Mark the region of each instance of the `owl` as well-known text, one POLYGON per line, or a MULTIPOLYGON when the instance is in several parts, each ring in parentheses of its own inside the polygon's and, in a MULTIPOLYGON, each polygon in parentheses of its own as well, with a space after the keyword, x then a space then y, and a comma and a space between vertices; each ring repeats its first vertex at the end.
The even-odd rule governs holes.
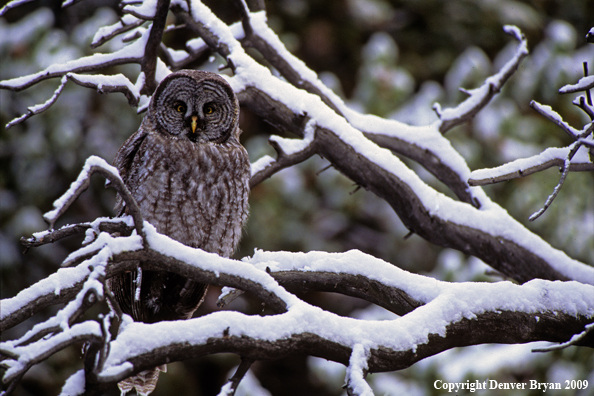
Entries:
MULTIPOLYGON (((144 219, 156 227, 158 232, 189 246, 228 257, 233 253, 241 237, 242 229, 248 215, 248 203, 250 164, 246 149, 239 143, 239 103, 231 87, 222 77, 210 72, 183 70, 168 75, 158 86, 152 97, 146 114, 138 130, 124 143, 115 156, 114 164, 138 205, 144 219)), ((166 320, 188 319, 200 305, 208 286, 168 271, 143 270, 143 262, 136 270, 118 275, 110 279, 108 284, 123 312, 129 314, 134 320, 149 323, 166 320)), ((135 388, 140 395, 150 394, 156 385, 160 368, 145 371, 118 384, 123 394, 135 388)), ((119 216, 129 213, 123 198, 117 195, 115 209, 119 216)))

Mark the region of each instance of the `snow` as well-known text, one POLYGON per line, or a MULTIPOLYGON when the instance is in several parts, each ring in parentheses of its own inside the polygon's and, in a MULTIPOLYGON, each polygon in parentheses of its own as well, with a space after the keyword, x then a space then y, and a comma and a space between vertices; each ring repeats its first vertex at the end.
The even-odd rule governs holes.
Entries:
MULTIPOLYGON (((0 321, 22 309, 36 300, 50 294, 58 295, 61 291, 83 283, 91 276, 91 282, 83 286, 88 289, 93 288, 102 293, 102 284, 92 279, 102 274, 105 265, 112 254, 117 254, 121 252, 142 249, 142 238, 137 235, 115 238, 106 233, 101 233, 94 242, 70 254, 66 260, 73 260, 79 257, 83 257, 88 254, 97 251, 93 257, 72 268, 62 268, 28 288, 21 291, 14 297, 2 300, 2 310, 0 310, 0 321)), ((62 323, 64 318, 71 314, 79 300, 75 300, 70 304, 66 306, 63 313, 58 316, 58 323, 62 323)), ((78 294, 77 299, 81 298, 85 295, 78 294)))
POLYGON ((270 165, 275 162, 274 158, 268 155, 265 155, 253 163, 251 165, 251 175, 253 176, 257 173, 263 170, 270 165))
POLYGON ((465 114, 469 114, 474 109, 480 108, 480 104, 484 102, 491 94, 493 90, 498 93, 506 77, 505 76, 515 69, 520 60, 528 54, 527 42, 518 28, 514 26, 507 25, 503 27, 505 32, 515 37, 520 43, 517 48, 514 56, 494 75, 487 78, 484 83, 478 88, 465 91, 470 95, 467 99, 454 108, 442 109, 438 103, 434 104, 434 108, 442 121, 444 121, 462 118, 465 114))
MULTIPOLYGON (((519 311, 533 313, 537 322, 544 312, 562 312, 572 315, 594 315, 594 286, 575 282, 554 282, 534 280, 520 286, 510 282, 453 284, 403 271, 387 262, 354 250, 342 253, 311 252, 301 253, 256 251, 252 257, 236 261, 185 246, 158 233, 149 223, 145 223, 146 240, 151 248, 158 252, 219 276, 223 274, 253 281, 286 302, 287 312, 269 316, 249 316, 236 312, 222 311, 191 320, 150 324, 136 323, 125 317, 118 337, 110 342, 111 346, 102 377, 116 376, 131 371, 132 367, 128 360, 157 348, 177 344, 203 344, 223 333, 269 341, 283 340, 297 334, 312 333, 353 349, 347 374, 350 386, 359 394, 371 394, 371 388, 363 379, 371 349, 382 346, 396 351, 412 350, 429 341, 429 335, 445 335, 448 324, 493 311, 519 311), (354 318, 342 317, 305 303, 279 285, 267 271, 290 271, 321 271, 364 276, 402 290, 425 305, 402 317, 388 315, 378 321, 378 313, 354 318)), ((240 23, 227 27, 199 1, 191 1, 192 16, 210 28, 229 49, 238 74, 227 79, 237 93, 252 85, 286 105, 296 114, 306 114, 310 119, 304 131, 304 139, 272 138, 286 154, 294 154, 306 149, 313 142, 316 128, 328 129, 370 161, 396 176, 413 190, 426 210, 432 215, 459 225, 471 227, 516 243, 544 258, 564 274, 594 284, 594 270, 571 259, 528 231, 475 187, 470 191, 482 202, 481 210, 451 199, 433 190, 388 150, 379 147, 364 137, 360 130, 398 138, 431 151, 464 180, 480 171, 471 173, 464 160, 438 131, 439 122, 421 127, 413 127, 398 122, 360 114, 348 108, 343 101, 321 83, 315 73, 290 54, 268 26, 264 12, 250 14, 251 27, 299 72, 302 79, 313 83, 333 102, 346 118, 341 117, 322 103, 321 99, 278 79, 247 55, 237 40, 244 35, 240 23)), ((137 235, 115 238, 106 233, 99 233, 88 245, 72 253, 65 261, 73 261, 93 253, 92 257, 73 268, 64 268, 10 299, 3 300, 0 319, 10 315, 39 298, 82 283, 82 288, 75 298, 55 316, 33 328, 20 340, 3 343, 3 348, 20 355, 19 361, 10 360, 5 376, 14 375, 28 361, 72 338, 87 335, 101 336, 100 323, 88 321, 70 326, 68 322, 90 290, 102 297, 103 285, 99 280, 110 257, 122 251, 142 249, 142 239, 137 235), (62 332, 22 347, 17 344, 42 329, 59 326, 62 332)), ((88 68, 94 65, 142 58, 149 30, 137 29, 142 38, 113 54, 99 54, 51 66, 39 73, 2 82, 3 87, 16 88, 37 81, 47 74, 88 68)), ((513 59, 479 88, 469 91, 470 97, 455 109, 439 110, 442 120, 461 116, 482 100, 527 49, 519 29, 508 26, 504 29, 521 41, 513 59)), ((45 216, 52 223, 89 178, 92 167, 101 167, 118 176, 117 170, 98 157, 90 157, 78 178, 45 216)), ((145 75, 140 75, 135 85, 121 75, 115 76, 67 74, 99 88, 105 85, 124 85, 138 97, 145 75)), ((77 394, 84 390, 84 374, 80 371, 69 378, 61 394, 77 394)), ((147 16, 154 15, 157 0, 146 0, 140 5, 127 5, 125 9, 147 16)), ((252 175, 270 165, 275 160, 267 156, 252 164, 252 175)), ((163 62, 158 62, 156 79, 160 80, 170 72, 163 62)), ((539 158, 557 158, 566 148, 542 152, 539 158)), ((205 45, 199 40, 188 42, 188 49, 196 50, 205 45)), ((104 37, 121 27, 116 24, 94 37, 104 37)), ((540 109, 551 117, 556 117, 552 109, 541 105, 540 109)), ((172 52, 174 59, 186 58, 187 52, 172 52)), ((586 150, 579 149, 576 160, 587 158, 586 150)), ((576 85, 583 87, 593 82, 581 79, 576 85)), ((32 111, 43 108, 48 102, 34 107, 32 111)), ((489 177, 494 170, 484 170, 489 177)), ((34 236, 44 237, 47 231, 34 236)))
POLYGON ((368 367, 367 361, 369 356, 369 350, 365 348, 362 344, 356 344, 353 348, 346 374, 348 381, 347 383, 348 387, 352 389, 354 394, 364 396, 374 396, 373 392, 370 386, 365 380, 366 371, 368 367))
POLYGON ((158 0, 145 0, 139 5, 134 5, 128 4, 123 7, 123 12, 130 13, 137 15, 143 19, 152 19, 156 15, 156 11, 158 0))
POLYGON ((186 59, 190 56, 187 51, 183 50, 176 50, 171 48, 167 48, 167 51, 173 61, 174 62, 178 63, 186 59))
POLYGON ((568 93, 572 92, 583 91, 594 88, 594 75, 584 77, 580 78, 576 84, 570 84, 566 85, 559 89, 559 93, 568 93))
POLYGON ((330 253, 314 251, 306 253, 268 252, 256 249, 253 256, 244 260, 263 271, 269 268, 271 272, 290 271, 303 271, 345 273, 353 275, 361 275, 407 292, 413 298, 422 302, 429 302, 437 296, 443 283, 433 278, 420 277, 373 256, 354 250, 342 253, 330 253))
POLYGON ((118 170, 114 167, 110 165, 102 158, 95 156, 90 156, 86 161, 84 166, 77 179, 70 186, 66 193, 65 193, 53 203, 54 209, 44 214, 44 219, 53 225, 61 213, 67 205, 70 202, 80 193, 80 189, 88 182, 91 175, 92 168, 95 167, 101 168, 111 173, 113 177, 117 177, 121 180, 118 170))
MULTIPOLYGON (((492 182, 496 182, 498 178, 505 176, 509 178, 519 177, 533 173, 535 169, 539 169, 552 161, 565 161, 571 150, 571 146, 569 147, 559 148, 555 147, 546 149, 539 154, 528 158, 522 158, 515 160, 494 168, 481 169, 473 171, 470 175, 469 179, 476 180, 489 180, 492 182)), ((578 151, 570 163, 576 164, 580 163, 584 164, 591 163, 588 156, 588 151, 587 147, 582 146, 578 151)))
POLYGON ((520 286, 509 282, 487 283, 449 283, 406 272, 373 257, 357 251, 342 253, 311 252, 307 253, 269 252, 257 251, 253 257, 240 262, 192 249, 147 230, 147 237, 152 247, 158 247, 163 254, 178 258, 184 257, 189 263, 209 271, 217 269, 222 273, 252 279, 290 303, 286 313, 269 316, 251 316, 229 311, 220 311, 198 318, 180 322, 165 322, 149 325, 141 323, 127 323, 116 340, 111 343, 111 351, 106 366, 118 365, 130 358, 154 349, 182 343, 197 345, 205 343, 212 337, 218 337, 224 332, 230 336, 247 337, 269 341, 282 340, 295 334, 312 333, 354 349, 353 363, 363 368, 361 340, 366 340, 365 351, 382 346, 396 351, 412 349, 428 341, 429 334, 445 335, 447 325, 465 318, 471 319, 484 312, 517 311, 533 313, 538 317, 540 312, 563 312, 570 315, 594 315, 594 287, 576 282, 556 282, 534 280, 520 286), (420 296, 427 303, 405 316, 391 320, 363 320, 339 316, 303 302, 281 288, 266 272, 266 268, 273 272, 285 270, 320 271, 332 271, 380 278, 387 284, 397 284, 414 298, 420 296), (144 339, 138 334, 151 334, 150 339, 144 339))
POLYGON ((125 14, 119 21, 111 25, 102 27, 98 29, 94 36, 92 40, 92 45, 96 45, 102 40, 114 34, 119 30, 129 25, 136 23, 140 19, 130 14, 125 14))
POLYGON ((62 63, 56 63, 51 65, 44 70, 33 74, 2 81, 0 83, 0 88, 7 89, 14 89, 33 84, 41 80, 46 76, 52 74, 60 75, 72 72, 94 68, 100 68, 101 66, 116 63, 122 63, 122 60, 136 61, 140 61, 144 55, 144 51, 149 35, 150 29, 136 29, 143 32, 140 38, 130 44, 115 52, 106 54, 102 53, 98 53, 85 57, 75 59, 62 63))
POLYGON ((3 350, 10 354, 19 356, 18 360, 4 360, 7 369, 4 374, 3 380, 7 382, 11 380, 30 364, 35 363, 37 359, 53 351, 62 349, 70 344, 72 340, 78 340, 92 336, 100 338, 102 334, 99 323, 91 320, 76 324, 64 331, 55 334, 51 337, 46 337, 24 346, 12 346, 7 343, 2 344, 3 350))
POLYGON ((92 75, 73 73, 67 73, 66 76, 82 83, 96 86, 98 91, 102 92, 104 86, 109 87, 126 87, 137 99, 140 97, 140 93, 136 86, 130 82, 130 80, 122 74, 108 75, 96 74, 92 75))
POLYGON ((76 372, 69 377, 65 383, 63 387, 59 396, 72 396, 81 395, 85 393, 85 374, 83 369, 76 372))
MULTIPOLYGON (((347 119, 342 118, 322 103, 319 97, 298 89, 280 79, 274 78, 268 69, 258 64, 246 54, 238 43, 232 40, 232 35, 223 23, 211 17, 208 9, 204 12, 195 10, 194 16, 212 29, 229 48, 231 52, 230 58, 236 67, 236 75, 227 79, 236 93, 240 92, 251 86, 256 87, 271 97, 287 106, 296 114, 306 114, 316 121, 318 127, 330 130, 358 153, 387 171, 395 175, 413 190, 430 214, 452 223, 480 230, 486 233, 516 243, 544 259, 558 271, 568 277, 590 283, 594 283, 594 269, 568 257, 565 253, 554 249, 547 243, 516 221, 503 209, 491 201, 480 188, 471 188, 472 195, 481 203, 481 209, 477 210, 469 205, 455 201, 436 191, 427 185, 412 171, 388 150, 379 147, 368 139, 358 130, 352 127, 360 127, 352 120, 359 117, 352 110, 344 109, 347 119)), ((455 109, 447 109, 449 116, 459 116, 469 105, 483 99, 490 86, 500 86, 502 77, 527 53, 526 41, 522 39, 514 55, 498 73, 488 78, 483 86, 471 92, 471 97, 455 109)), ((433 142, 439 142, 441 152, 438 156, 446 166, 451 164, 450 152, 455 160, 454 168, 462 176, 469 176, 470 172, 463 158, 454 149, 448 150, 451 145, 445 138, 438 138, 438 123, 425 128, 425 134, 433 137, 433 142)), ((358 118, 365 121, 365 130, 387 129, 400 129, 410 131, 407 139, 417 145, 419 138, 412 132, 419 132, 419 128, 370 116, 358 118)), ((309 81, 317 81, 312 70, 302 70, 300 62, 296 60, 294 66, 309 81)), ((519 29, 506 25, 505 30, 517 38, 522 38, 519 29)), ((329 97, 343 112, 342 102, 337 96, 329 93, 329 97)), ((259 28, 253 28, 260 34, 274 34, 269 30, 262 32, 259 28)), ((287 57, 292 62, 294 58, 287 53, 287 57)), ((279 48, 281 56, 287 52, 279 48)))
POLYGON ((199 249, 194 249, 189 247, 158 233, 154 227, 149 223, 145 222, 144 229, 146 233, 146 239, 150 247, 156 251, 201 269, 212 272, 216 274, 225 273, 230 273, 243 279, 251 280, 262 285, 263 288, 275 294, 289 305, 297 303, 299 300, 283 288, 271 277, 264 271, 259 271, 250 264, 240 261, 231 260, 221 257, 216 254, 203 251, 199 249))
POLYGON ((305 150, 310 146, 314 139, 315 133, 315 120, 309 120, 305 127, 304 132, 304 139, 289 139, 274 135, 270 137, 270 140, 275 142, 282 150, 284 154, 291 155, 301 152, 305 150))
POLYGON ((531 104, 535 109, 552 121, 558 125, 562 125, 566 128, 563 129, 570 131, 574 138, 575 139, 580 132, 564 121, 562 117, 554 110, 550 106, 541 104, 535 101, 532 101, 531 104))

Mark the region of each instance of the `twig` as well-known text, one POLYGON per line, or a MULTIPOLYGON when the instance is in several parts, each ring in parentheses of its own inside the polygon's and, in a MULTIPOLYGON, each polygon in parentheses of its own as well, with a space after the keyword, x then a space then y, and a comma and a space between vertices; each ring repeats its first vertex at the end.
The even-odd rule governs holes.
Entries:
POLYGON ((566 342, 561 344, 543 348, 538 348, 532 349, 532 352, 549 352, 557 350, 561 350, 566 348, 570 346, 577 345, 578 342, 586 337, 594 328, 594 323, 585 326, 585 329, 581 333, 573 335, 570 340, 566 342))
POLYGON ((549 106, 543 105, 533 100, 530 102, 530 106, 540 114, 549 120, 557 125, 573 139, 575 140, 579 134, 579 132, 562 119, 562 117, 549 106))
POLYGON ((13 1, 8 2, 5 6, 0 9, 0 17, 4 16, 6 13, 12 9, 24 4, 34 1, 35 0, 11 0, 13 1))
POLYGON ((55 90, 53 95, 47 101, 42 104, 36 105, 28 108, 28 113, 26 113, 21 116, 14 119, 7 124, 6 125, 6 130, 10 129, 11 127, 25 121, 31 117, 38 114, 42 113, 48 109, 56 102, 68 80, 68 76, 63 76, 60 83, 59 87, 55 90))
POLYGON ((302 162, 308 159, 316 153, 315 140, 314 141, 315 129, 315 125, 309 121, 309 119, 306 115, 303 119, 304 124, 303 131, 304 139, 289 139, 291 141, 299 141, 298 148, 290 151, 283 147, 289 140, 274 136, 269 139, 269 143, 275 150, 277 154, 277 159, 270 161, 263 167, 253 174, 250 180, 250 188, 252 188, 264 180, 283 169, 287 168, 302 162))
POLYGON ((122 235, 128 235, 135 228, 130 226, 125 222, 119 219, 101 221, 98 225, 93 224, 96 222, 89 222, 66 225, 56 230, 51 230, 35 234, 29 238, 22 237, 20 241, 27 248, 41 246, 46 244, 55 242, 64 238, 82 233, 89 229, 94 228, 98 229, 101 232, 107 232, 111 234, 116 232, 122 235))
POLYGON ((238 387, 240 382, 243 378, 253 363, 254 362, 252 359, 242 358, 240 364, 237 369, 235 373, 222 388, 218 396, 234 396, 238 387))
MULTIPOLYGON (((493 184, 527 176, 547 169, 556 166, 563 168, 565 165, 565 159, 561 157, 551 157, 556 152, 563 152, 569 154, 570 149, 566 148, 549 148, 541 153, 531 157, 519 159, 495 168, 481 169, 472 172, 468 181, 469 186, 479 186, 493 184)), ((569 171, 594 171, 594 163, 588 162, 571 162, 569 166, 569 171)))
POLYGON ((508 61, 498 73, 486 79, 485 83, 481 87, 471 90, 467 90, 469 97, 453 109, 442 109, 438 103, 434 104, 434 109, 441 121, 439 131, 444 134, 454 127, 471 119, 483 108, 488 104, 491 100, 501 89, 505 83, 515 72, 522 61, 528 54, 527 40, 521 31, 515 26, 506 25, 503 30, 508 34, 513 36, 519 43, 513 58, 508 61))
POLYGON ((143 219, 137 204, 134 198, 120 177, 117 169, 109 165, 102 159, 95 156, 91 156, 87 160, 80 174, 76 181, 72 183, 69 190, 60 198, 54 202, 55 209, 45 214, 44 218, 49 224, 49 229, 52 230, 58 218, 64 213, 83 191, 87 189, 90 184, 90 178, 94 173, 98 173, 105 177, 122 197, 126 204, 129 214, 132 216, 137 233, 145 240, 146 238, 143 226, 143 219))
POLYGON ((353 346, 351 355, 346 372, 346 386, 348 396, 373 396, 373 392, 369 384, 365 381, 368 371, 368 361, 370 354, 370 350, 360 343, 353 346))
POLYGON ((112 25, 112 30, 108 33, 101 34, 104 28, 100 29, 95 36, 91 44, 91 48, 97 48, 113 38, 121 34, 131 30, 140 26, 146 22, 145 20, 139 19, 129 23, 125 23, 123 16, 116 24, 112 25))
POLYGON ((577 152, 581 146, 580 142, 575 142, 573 146, 564 163, 561 177, 558 183, 554 189, 552 194, 548 197, 543 207, 538 211, 533 214, 529 217, 529 221, 534 221, 544 213, 550 206, 558 194, 566 178, 569 173, 570 169, 571 160, 577 152))
MULTIPOLYGON (((592 83, 585 89, 587 101, 588 105, 591 106, 593 105, 592 98, 590 93, 590 89, 594 87, 594 81, 592 81, 592 83)), ((583 63, 584 75, 586 78, 589 74, 588 69, 588 64, 585 60, 583 63)))

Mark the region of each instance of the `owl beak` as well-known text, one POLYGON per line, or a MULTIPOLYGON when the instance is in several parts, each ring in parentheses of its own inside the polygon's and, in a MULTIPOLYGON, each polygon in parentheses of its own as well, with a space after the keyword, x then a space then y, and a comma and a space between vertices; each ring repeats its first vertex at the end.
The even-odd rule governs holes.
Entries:
POLYGON ((197 121, 198 117, 195 115, 191 117, 191 123, 192 133, 195 133, 195 131, 197 127, 197 121))

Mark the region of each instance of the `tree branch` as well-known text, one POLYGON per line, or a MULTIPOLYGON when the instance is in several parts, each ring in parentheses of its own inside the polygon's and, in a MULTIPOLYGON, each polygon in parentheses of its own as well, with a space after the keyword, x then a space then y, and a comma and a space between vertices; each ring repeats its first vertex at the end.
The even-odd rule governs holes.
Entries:
MULTIPOLYGON (((150 28, 150 31, 141 63, 141 69, 145 76, 145 82, 140 93, 150 96, 156 88, 159 82, 156 77, 158 57, 157 53, 160 47, 162 41, 163 33, 165 29, 167 15, 169 10, 170 0, 158 0, 156 4, 153 16, 153 22, 150 28)), ((133 9, 126 6, 125 10, 129 12, 133 9)), ((138 14, 134 16, 140 17, 138 14)))
POLYGON ((528 54, 527 40, 521 31, 516 26, 506 25, 503 30, 508 34, 513 36, 519 43, 518 47, 514 56, 498 73, 488 78, 481 87, 468 91, 469 97, 455 108, 442 110, 440 105, 437 102, 433 107, 441 121, 439 131, 444 134, 454 127, 471 119, 483 108, 489 103, 493 96, 499 92, 504 84, 514 73, 522 61, 528 54))

